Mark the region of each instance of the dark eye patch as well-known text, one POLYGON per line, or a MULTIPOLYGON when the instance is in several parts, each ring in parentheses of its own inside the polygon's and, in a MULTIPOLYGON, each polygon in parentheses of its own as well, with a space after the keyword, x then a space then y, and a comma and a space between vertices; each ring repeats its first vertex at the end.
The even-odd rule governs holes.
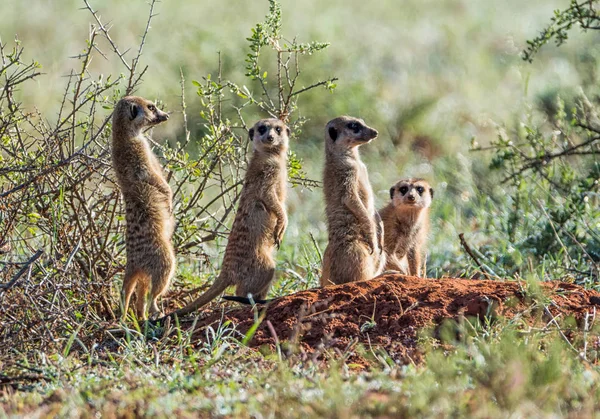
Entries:
POLYGON ((400 193, 403 195, 405 195, 408 191, 408 187, 406 186, 401 186, 399 189, 400 193))
POLYGON ((259 125, 258 132, 260 135, 264 135, 267 130, 266 126, 262 125, 260 127, 259 125))
POLYGON ((419 186, 416 188, 420 196, 421 195, 422 195, 424 191, 424 188, 421 186, 419 186))
POLYGON ((356 122, 351 122, 347 124, 347 127, 356 133, 358 133, 362 127, 362 125, 356 122))
POLYGON ((151 111, 155 111, 156 109, 156 107, 155 106, 151 104, 152 105, 148 105, 148 109, 151 111))

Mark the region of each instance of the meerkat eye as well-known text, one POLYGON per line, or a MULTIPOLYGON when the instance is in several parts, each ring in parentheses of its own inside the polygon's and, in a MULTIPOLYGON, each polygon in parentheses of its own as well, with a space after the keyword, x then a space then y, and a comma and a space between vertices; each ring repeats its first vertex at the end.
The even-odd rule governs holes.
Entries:
POLYGON ((266 126, 262 125, 258 128, 258 131, 260 135, 264 135, 267 130, 266 126))
POLYGON ((406 186, 401 186, 399 189, 400 193, 403 195, 405 195, 408 191, 408 187, 406 186))
POLYGON ((361 126, 359 123, 353 122, 351 122, 347 124, 347 127, 352 130, 356 133, 360 130, 361 126))
POLYGON ((421 195, 422 195, 424 191, 424 188, 421 186, 419 186, 416 188, 420 196, 421 195))
POLYGON ((155 106, 151 104, 152 105, 148 105, 148 109, 153 112, 154 110, 155 112, 156 108, 155 106))
POLYGON ((281 134, 282 130, 281 127, 276 127, 275 130, 277 133, 277 134, 281 134))

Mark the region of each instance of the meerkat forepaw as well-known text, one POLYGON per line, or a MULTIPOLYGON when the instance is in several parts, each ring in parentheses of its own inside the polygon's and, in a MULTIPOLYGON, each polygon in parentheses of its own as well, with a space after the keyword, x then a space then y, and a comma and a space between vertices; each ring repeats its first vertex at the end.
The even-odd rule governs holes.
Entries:
POLYGON ((283 240, 283 236, 284 230, 281 230, 280 232, 275 235, 275 239, 274 240, 277 247, 279 250, 282 240, 283 240))
POLYGON ((373 241, 366 239, 365 238, 364 242, 367 246, 369 249, 369 254, 371 255, 374 253, 375 249, 375 245, 373 241))
POLYGON ((287 221, 283 223, 276 226, 274 233, 274 241, 277 248, 279 249, 281 244, 286 227, 287 221))

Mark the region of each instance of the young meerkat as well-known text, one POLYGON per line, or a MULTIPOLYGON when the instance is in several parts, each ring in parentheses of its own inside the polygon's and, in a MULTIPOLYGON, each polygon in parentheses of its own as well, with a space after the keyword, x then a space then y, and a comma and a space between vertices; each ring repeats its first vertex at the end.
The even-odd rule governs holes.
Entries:
POLYGON ((128 96, 118 101, 113 114, 112 137, 112 160, 118 183, 124 199, 126 212, 126 253, 127 257, 122 292, 122 319, 126 318, 131 296, 135 290, 137 296, 136 313, 140 319, 146 319, 146 296, 149 290, 151 299, 150 310, 151 315, 159 315, 158 298, 167 291, 176 266, 176 261, 171 239, 174 227, 172 191, 164 176, 162 168, 142 131, 167 120, 168 114, 158 109, 152 102, 140 97, 128 96))
POLYGON ((376 130, 367 126, 362 120, 343 115, 328 122, 325 132, 325 150, 326 158, 324 172, 324 190, 329 241, 323 257, 322 275, 320 282, 321 286, 351 282, 370 279, 379 274, 385 265, 385 254, 383 250, 383 230, 378 214, 375 210, 373 193, 369 180, 366 166, 361 161, 358 148, 376 138, 378 134, 376 130))
POLYGON ((236 296, 227 299, 243 302, 249 302, 248 295, 256 302, 262 302, 268 292, 274 277, 275 269, 274 250, 280 246, 288 221, 285 207, 287 176, 286 164, 290 130, 283 122, 277 119, 264 119, 257 122, 248 132, 254 150, 246 173, 237 211, 230 233, 225 251, 221 272, 212 286, 202 295, 185 307, 175 311, 172 315, 182 316, 196 310, 209 303, 230 286, 236 285, 236 296))
POLYGON ((429 229, 429 209, 431 205, 434 193, 433 188, 424 179, 416 178, 411 178, 398 181, 390 190, 391 202, 379 211, 384 224, 385 240, 384 246, 387 256, 386 270, 396 270, 411 275, 421 277, 425 275, 425 267, 426 261, 425 246, 429 229))

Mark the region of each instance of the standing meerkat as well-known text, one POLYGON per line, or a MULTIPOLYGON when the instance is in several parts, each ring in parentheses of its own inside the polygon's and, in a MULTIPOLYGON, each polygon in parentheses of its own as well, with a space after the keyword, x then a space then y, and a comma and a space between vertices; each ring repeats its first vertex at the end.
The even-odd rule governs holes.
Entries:
POLYGON ((368 177, 367 169, 360 159, 358 147, 377 137, 378 132, 364 124, 362 120, 352 117, 342 116, 328 122, 325 132, 325 150, 326 158, 324 172, 324 190, 328 228, 328 244, 323 257, 323 268, 320 282, 322 286, 370 279, 379 274, 385 265, 385 255, 383 251, 383 231, 378 214, 375 210, 373 193, 368 177))
POLYGON ((174 227, 174 221, 172 213, 172 192, 159 163, 142 131, 146 128, 154 126, 168 119, 168 114, 160 110, 151 102, 141 97, 127 96, 118 101, 113 114, 112 137, 112 159, 118 182, 125 202, 126 216, 126 253, 127 257, 122 292, 123 320, 127 315, 131 296, 135 290, 137 297, 136 311, 139 318, 146 319, 146 296, 149 290, 151 299, 150 310, 151 315, 159 315, 158 299, 167 289, 175 270, 176 261, 171 239, 174 227))
POLYGON ((286 162, 290 131, 284 123, 277 119, 264 119, 257 122, 249 131, 249 137, 253 144, 253 154, 249 163, 239 201, 238 208, 229 236, 220 274, 211 287, 202 295, 185 307, 175 311, 172 315, 182 316, 196 310, 209 303, 230 286, 236 285, 236 297, 229 297, 230 300, 248 302, 249 293, 255 302, 265 298, 274 277, 275 269, 274 250, 280 246, 288 221, 285 206, 287 178, 286 162))
POLYGON ((425 275, 425 267, 426 261, 425 246, 429 229, 429 211, 434 193, 433 189, 425 180, 418 178, 411 178, 398 181, 390 190, 391 202, 379 211, 384 224, 385 240, 384 246, 387 256, 386 270, 396 270, 411 275, 421 277, 425 275))

